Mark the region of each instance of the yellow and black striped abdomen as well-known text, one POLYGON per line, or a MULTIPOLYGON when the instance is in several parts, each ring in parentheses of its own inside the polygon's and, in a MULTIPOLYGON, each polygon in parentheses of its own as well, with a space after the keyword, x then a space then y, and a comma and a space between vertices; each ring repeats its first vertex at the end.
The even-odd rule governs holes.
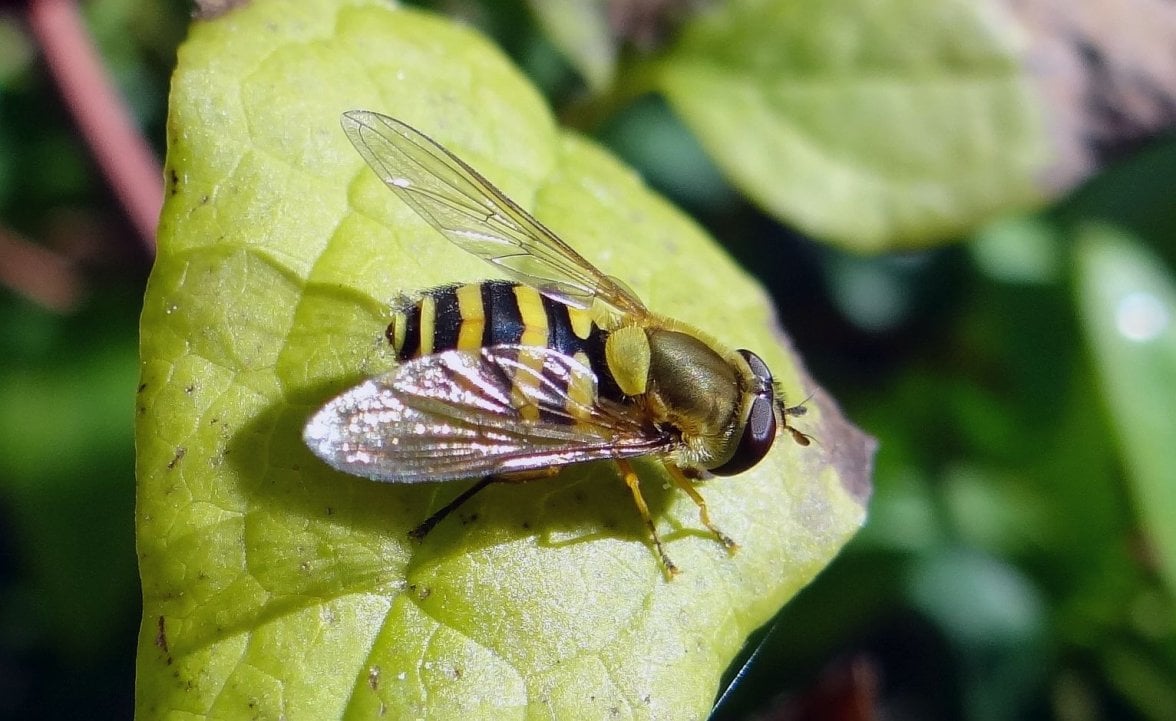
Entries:
POLYGON ((469 350, 497 345, 516 344, 548 347, 578 360, 591 368, 597 376, 599 395, 621 401, 623 396, 608 367, 605 357, 606 332, 594 323, 587 311, 570 307, 543 295, 532 287, 509 281, 491 280, 480 283, 442 286, 425 291, 420 298, 397 308, 385 334, 400 360, 456 349, 469 350))

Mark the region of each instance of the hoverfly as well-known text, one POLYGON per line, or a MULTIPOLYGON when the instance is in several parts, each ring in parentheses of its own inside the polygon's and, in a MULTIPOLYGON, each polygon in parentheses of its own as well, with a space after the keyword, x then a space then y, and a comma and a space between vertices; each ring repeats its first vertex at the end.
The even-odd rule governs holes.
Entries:
POLYGON ((729 350, 698 330, 651 311, 622 283, 605 275, 463 161, 424 134, 394 118, 368 111, 349 111, 341 119, 344 132, 371 168, 400 199, 450 241, 490 263, 509 279, 434 288, 396 304, 386 335, 401 363, 394 370, 356 385, 325 405, 306 424, 303 440, 318 457, 337 470, 383 482, 413 483, 481 479, 409 534, 419 538, 459 505, 491 482, 516 482, 554 475, 564 465, 607 459, 618 465, 668 577, 677 572, 655 528, 630 459, 649 455, 659 460, 672 482, 698 505, 701 521, 730 553, 738 546, 711 521, 705 501, 689 479, 703 474, 734 475, 753 467, 770 450, 780 425, 802 446, 811 439, 787 423, 805 407, 785 405, 766 364, 750 350, 729 350))

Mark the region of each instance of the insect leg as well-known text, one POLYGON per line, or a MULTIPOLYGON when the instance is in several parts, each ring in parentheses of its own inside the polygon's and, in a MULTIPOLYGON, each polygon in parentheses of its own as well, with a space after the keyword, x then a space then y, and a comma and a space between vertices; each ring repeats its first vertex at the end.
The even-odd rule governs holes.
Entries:
POLYGON ((702 496, 685 475, 683 471, 675 465, 667 461, 663 463, 674 484, 688 495, 698 507, 701 521, 716 537, 719 542, 733 555, 739 548, 737 543, 713 524, 710 518, 706 503, 702 496))
POLYGON ((559 467, 549 467, 549 468, 488 476, 482 479, 433 514, 408 534, 411 539, 420 540, 426 535, 442 520, 472 497, 491 483, 496 482, 514 483, 553 477, 559 473, 559 467))
POLYGON ((431 515, 423 522, 408 533, 409 538, 420 540, 432 530, 438 523, 484 488, 499 479, 492 475, 483 478, 468 489, 460 494, 449 503, 431 515))
POLYGON ((639 479, 632 466, 627 460, 617 458, 616 462, 621 472, 622 477, 631 492, 639 513, 649 532, 668 578, 672 578, 678 573, 678 569, 666 553, 639 487, 639 479))

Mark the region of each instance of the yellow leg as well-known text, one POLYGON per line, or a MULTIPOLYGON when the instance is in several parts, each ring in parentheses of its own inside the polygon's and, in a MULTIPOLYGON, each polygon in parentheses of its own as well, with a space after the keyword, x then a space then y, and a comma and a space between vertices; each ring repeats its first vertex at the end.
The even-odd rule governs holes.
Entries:
POLYGON ((719 542, 733 555, 739 548, 737 543, 713 524, 710 519, 706 503, 703 497, 693 485, 680 468, 669 462, 664 462, 663 464, 675 485, 687 494, 699 508, 700 518, 702 522, 716 537, 719 542))
POLYGON ((667 577, 671 578, 678 573, 678 569, 666 553, 639 487, 639 479, 628 460, 618 459, 616 462, 621 472, 622 478, 630 490, 640 515, 648 530, 664 568, 667 577))

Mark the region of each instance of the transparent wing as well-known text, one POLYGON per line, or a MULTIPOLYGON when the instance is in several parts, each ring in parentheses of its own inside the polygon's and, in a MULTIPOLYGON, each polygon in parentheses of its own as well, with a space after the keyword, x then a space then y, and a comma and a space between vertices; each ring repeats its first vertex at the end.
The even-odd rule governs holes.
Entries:
POLYGON ((600 271, 458 157, 422 133, 399 120, 373 112, 355 110, 343 114, 341 123, 345 133, 371 168, 414 211, 455 244, 500 268, 511 278, 535 287, 542 293, 574 307, 589 308, 596 299, 625 315, 644 315, 645 307, 631 292, 600 271))
POLYGON ((304 440, 315 454, 339 471, 382 481, 408 483, 448 480, 546 468, 593 460, 635 457, 670 450, 677 438, 649 423, 636 408, 597 398, 595 373, 578 361, 544 347, 505 345, 472 350, 455 350, 413 359, 387 374, 357 385, 333 400, 311 418, 304 431, 304 440))

